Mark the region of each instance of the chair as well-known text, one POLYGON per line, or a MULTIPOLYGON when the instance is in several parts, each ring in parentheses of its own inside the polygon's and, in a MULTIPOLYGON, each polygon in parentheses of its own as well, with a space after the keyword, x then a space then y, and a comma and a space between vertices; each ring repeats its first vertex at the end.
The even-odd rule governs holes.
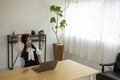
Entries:
POLYGON ((120 80, 120 54, 119 52, 116 58, 116 61, 114 63, 108 64, 100 64, 101 67, 102 65, 102 72, 96 75, 96 80, 120 80), (109 71, 104 71, 104 67, 106 66, 113 66, 113 70, 109 71))

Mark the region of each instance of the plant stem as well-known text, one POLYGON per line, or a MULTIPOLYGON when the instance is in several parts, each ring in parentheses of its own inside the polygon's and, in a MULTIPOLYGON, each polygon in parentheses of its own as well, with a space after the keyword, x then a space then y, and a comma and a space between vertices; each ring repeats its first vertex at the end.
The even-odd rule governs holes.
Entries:
POLYGON ((64 32, 63 34, 63 30, 62 29, 62 33, 59 38, 58 41, 59 42, 63 36, 64 32))
POLYGON ((52 25, 52 29, 54 33, 56 33, 55 29, 53 27, 53 23, 52 25))
POLYGON ((58 12, 57 10, 56 19, 57 17, 56 22, 56 33, 57 43, 59 43, 58 32, 58 27, 59 29, 58 24, 58 12))

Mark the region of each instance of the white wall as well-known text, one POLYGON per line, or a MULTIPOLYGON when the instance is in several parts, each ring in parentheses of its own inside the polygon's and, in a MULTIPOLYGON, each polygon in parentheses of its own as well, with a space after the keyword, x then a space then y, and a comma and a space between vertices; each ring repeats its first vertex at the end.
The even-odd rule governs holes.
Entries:
MULTIPOLYGON (((55 37, 50 27, 49 21, 51 13, 50 13, 49 9, 50 5, 54 4, 63 5, 64 7, 64 0, 0 0, 0 70, 4 70, 7 69, 7 34, 12 34, 12 33, 14 30, 16 34, 29 33, 32 31, 30 30, 35 30, 37 33, 40 30, 44 30, 47 36, 47 60, 51 60, 53 59, 52 48, 52 43, 56 42, 55 41, 55 37)), ((16 57, 17 53, 14 49, 14 54, 16 57)), ((19 64, 19 59, 16 64, 17 67, 19 64)))

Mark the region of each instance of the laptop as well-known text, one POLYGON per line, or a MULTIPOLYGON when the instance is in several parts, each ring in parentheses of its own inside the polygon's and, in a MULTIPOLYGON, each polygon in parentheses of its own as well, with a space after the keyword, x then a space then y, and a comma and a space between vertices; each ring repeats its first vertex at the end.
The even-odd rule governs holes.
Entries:
POLYGON ((39 66, 32 67, 32 70, 38 73, 41 72, 51 70, 55 69, 56 66, 58 61, 56 60, 52 61, 50 61, 44 62, 39 64, 39 66))

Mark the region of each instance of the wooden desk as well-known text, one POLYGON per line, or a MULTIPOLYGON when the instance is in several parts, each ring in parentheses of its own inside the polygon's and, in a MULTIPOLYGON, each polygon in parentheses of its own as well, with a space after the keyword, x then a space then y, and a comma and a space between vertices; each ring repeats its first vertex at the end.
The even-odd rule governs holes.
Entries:
POLYGON ((99 73, 99 71, 83 65, 78 63, 71 60, 62 60, 64 61, 59 61, 55 69, 53 70, 51 70, 43 72, 37 73, 32 70, 31 67, 25 68, 16 69, 7 71, 0 72, 0 80, 75 80, 90 76, 94 75, 98 73, 99 73), (23 71, 25 70, 28 69, 28 71, 26 72, 23 71))

